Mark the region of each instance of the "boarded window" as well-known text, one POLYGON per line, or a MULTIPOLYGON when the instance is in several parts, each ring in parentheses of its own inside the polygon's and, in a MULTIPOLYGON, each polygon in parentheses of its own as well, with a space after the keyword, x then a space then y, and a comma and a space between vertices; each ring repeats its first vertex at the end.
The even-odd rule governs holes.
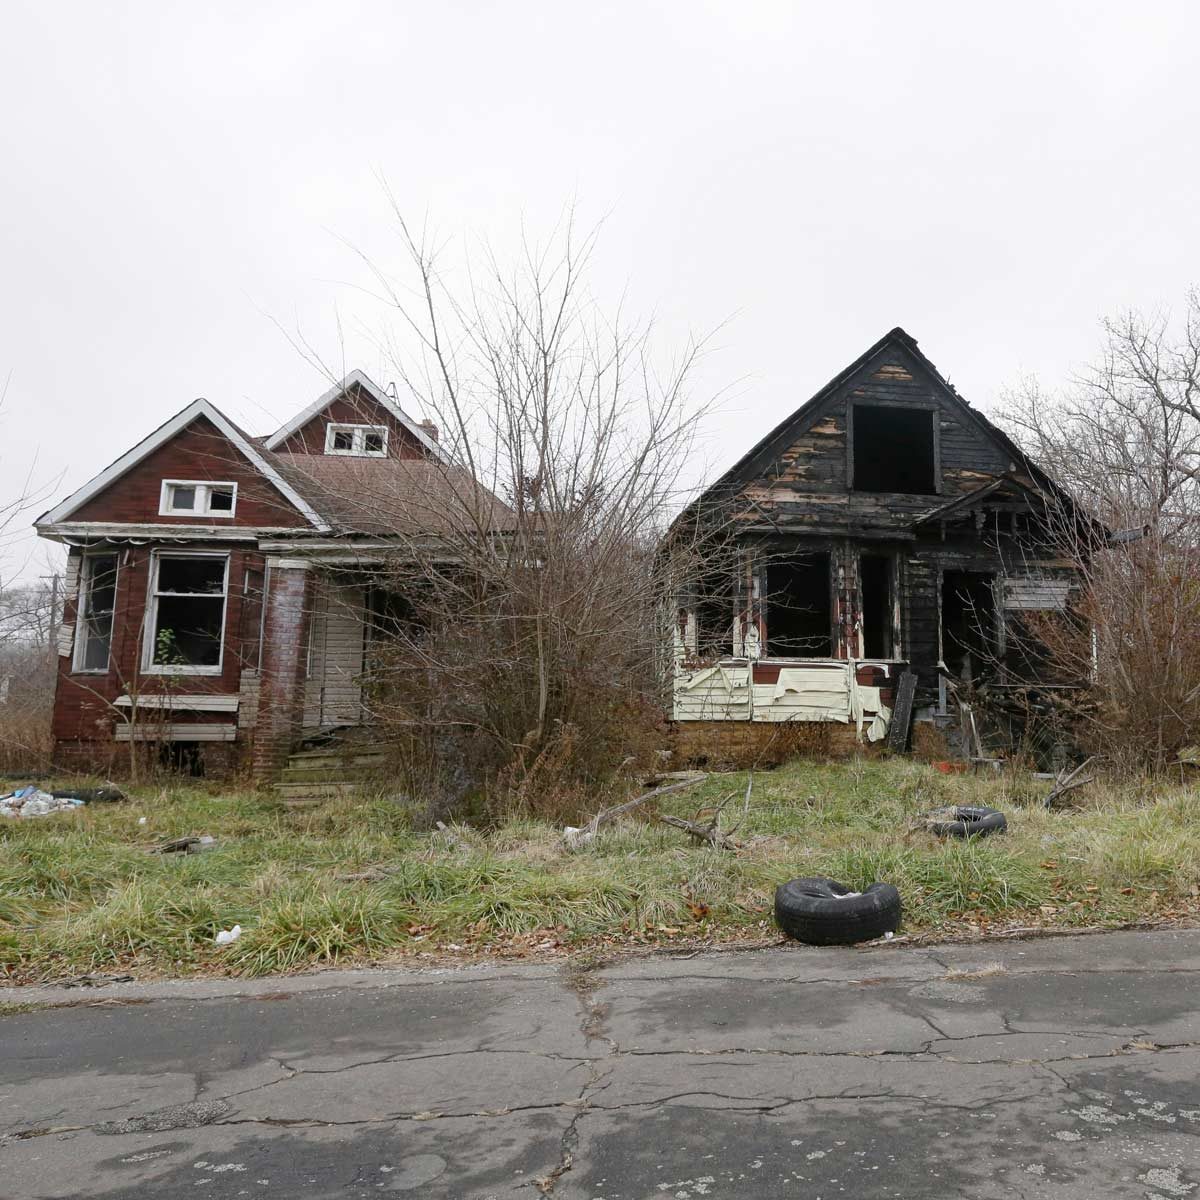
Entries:
POLYGON ((79 632, 74 669, 78 671, 107 672, 109 665, 115 605, 118 563, 117 555, 89 555, 84 560, 79 603, 79 632))
POLYGON ((856 404, 853 408, 853 488, 861 492, 882 493, 933 494, 937 492, 935 441, 936 413, 929 410, 892 406, 856 404))
POLYGON ((150 618, 148 624, 148 667, 155 670, 215 674, 220 668, 222 657, 228 560, 226 556, 202 556, 162 555, 155 559, 150 618))
POLYGON ((766 569, 767 594, 766 599, 767 652, 769 657, 832 657, 832 618, 830 557, 827 552, 815 552, 770 562, 766 569))
POLYGON ((860 559, 860 593, 863 653, 866 658, 891 658, 894 654, 894 609, 892 585, 893 559, 888 555, 862 555, 860 559))

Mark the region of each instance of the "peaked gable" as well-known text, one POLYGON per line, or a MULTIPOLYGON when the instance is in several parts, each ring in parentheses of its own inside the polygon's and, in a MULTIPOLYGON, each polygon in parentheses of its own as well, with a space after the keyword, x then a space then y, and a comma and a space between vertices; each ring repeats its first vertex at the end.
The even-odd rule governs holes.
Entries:
POLYGON ((284 451, 295 454, 325 454, 327 426, 333 424, 382 426, 388 430, 387 448, 383 458, 427 458, 449 462, 449 456, 427 427, 413 420, 398 403, 361 371, 355 370, 320 396, 316 401, 267 438, 264 443, 266 449, 284 451))
POLYGON ((159 516, 158 493, 163 479, 234 482, 245 488, 246 508, 239 507, 233 525, 260 524, 272 526, 310 525, 322 531, 328 527, 308 501, 286 480, 268 456, 206 399, 197 399, 35 522, 38 529, 68 521, 151 521, 169 524, 215 524, 193 517, 159 516), (121 500, 117 485, 124 484, 126 500, 121 500))

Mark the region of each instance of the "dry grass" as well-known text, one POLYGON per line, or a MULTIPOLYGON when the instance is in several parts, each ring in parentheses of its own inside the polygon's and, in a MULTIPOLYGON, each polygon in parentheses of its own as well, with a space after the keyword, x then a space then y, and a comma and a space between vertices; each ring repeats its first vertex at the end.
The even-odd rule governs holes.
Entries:
MULTIPOLYGON (((575 853, 562 850, 558 829, 536 820, 515 820, 490 830, 457 828, 454 837, 413 831, 410 809, 381 797, 346 798, 300 813, 253 794, 211 794, 194 789, 143 789, 130 803, 95 807, 42 820, 0 822, 0 972, 13 979, 49 978, 98 969, 180 973, 221 970, 258 974, 326 963, 375 961, 422 953, 520 954, 545 950, 602 950, 617 944, 774 936, 769 904, 775 884, 793 876, 826 874, 857 888, 878 879, 896 883, 904 898, 906 931, 944 935, 1032 925, 1067 928, 1191 920, 1200 904, 1200 793, 1175 785, 1094 786, 1081 795, 1081 811, 1047 813, 1039 804, 1046 786, 1023 777, 950 777, 912 762, 794 763, 758 776, 739 854, 698 847, 644 813, 603 828, 594 842, 575 853), (913 825, 931 807, 985 803, 1008 812, 1009 833, 972 842, 940 841, 913 825), (207 832, 219 838, 216 850, 191 856, 148 856, 146 847, 167 838, 207 832), (214 933, 238 922, 246 933, 228 950, 214 946, 214 933)), ((683 815, 744 783, 745 776, 721 776, 692 792, 668 797, 663 810, 683 815)))

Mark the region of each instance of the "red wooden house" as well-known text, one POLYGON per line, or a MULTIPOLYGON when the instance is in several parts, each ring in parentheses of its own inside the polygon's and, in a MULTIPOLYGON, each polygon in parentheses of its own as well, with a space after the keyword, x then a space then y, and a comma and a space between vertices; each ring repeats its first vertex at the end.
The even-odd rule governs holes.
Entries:
POLYGON ((371 637, 374 595, 369 568, 396 551, 397 540, 443 531, 464 491, 480 492, 443 450, 434 426, 416 421, 366 376, 356 370, 269 437, 250 437, 207 400, 197 399, 36 522, 38 533, 70 548, 53 723, 57 761, 94 769, 127 754, 130 742, 214 776, 246 767, 259 779, 273 778, 298 738, 362 721, 361 674, 371 637))

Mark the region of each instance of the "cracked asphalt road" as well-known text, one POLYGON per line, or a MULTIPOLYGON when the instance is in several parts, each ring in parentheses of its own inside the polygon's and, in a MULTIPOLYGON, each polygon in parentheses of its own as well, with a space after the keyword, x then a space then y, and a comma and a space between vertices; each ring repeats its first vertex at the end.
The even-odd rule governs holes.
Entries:
MULTIPOLYGON (((469 1200, 549 1194, 566 1200, 692 1200, 697 1197, 1138 1197, 1139 1200, 1200 1200, 1200 931, 1113 934, 971 946, 816 950, 805 948, 638 959, 586 972, 567 966, 469 968, 442 972, 332 972, 279 980, 115 984, 87 997, 85 1005, 0 1016, 0 1198, 286 1197, 291 1199, 398 1193, 469 1200)), ((79 1002, 78 991, 0 988, 0 1000, 79 1002)))

